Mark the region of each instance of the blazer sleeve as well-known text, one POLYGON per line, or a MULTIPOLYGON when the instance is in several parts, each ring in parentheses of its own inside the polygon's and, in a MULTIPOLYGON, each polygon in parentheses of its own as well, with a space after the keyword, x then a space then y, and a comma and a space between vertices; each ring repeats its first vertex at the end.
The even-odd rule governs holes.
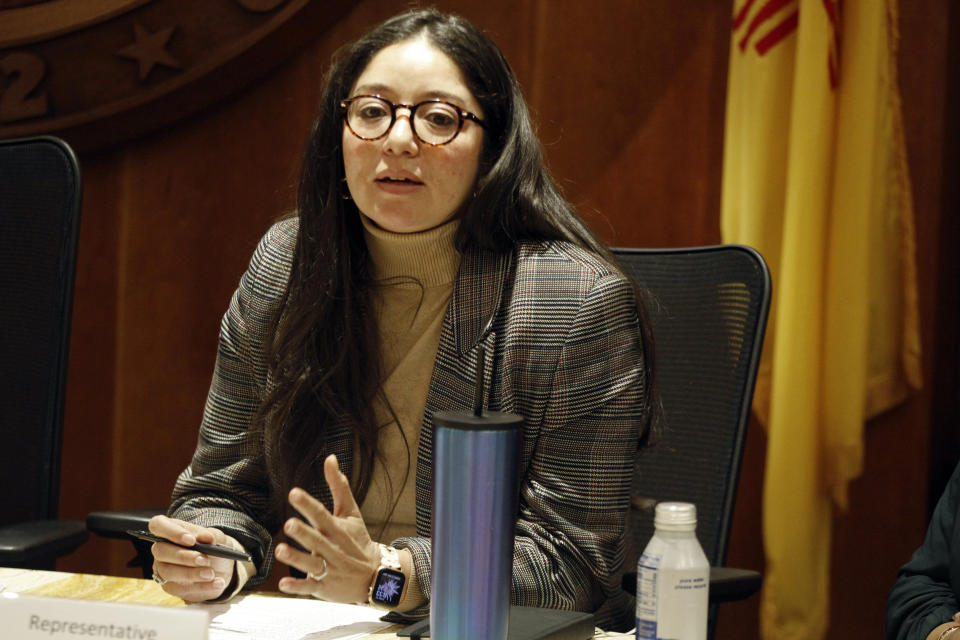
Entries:
POLYGON ((896 581, 889 594, 887 604, 887 639, 892 640, 924 640, 932 629, 949 620, 960 608, 956 593, 956 585, 952 583, 957 577, 951 567, 960 563, 958 545, 957 510, 960 505, 960 465, 958 465, 936 507, 923 543, 899 571, 896 581))
POLYGON ((295 235, 285 223, 277 223, 262 239, 221 322, 216 363, 199 431, 197 446, 190 464, 177 478, 168 515, 204 526, 219 528, 239 541, 254 558, 259 574, 248 583, 252 587, 261 582, 272 568, 272 546, 269 485, 264 465, 260 438, 251 432, 251 424, 267 379, 264 342, 271 315, 284 289, 291 255, 289 249, 295 235))
POLYGON ((597 625, 606 628, 629 627, 631 598, 620 587, 626 551, 626 530, 634 463, 643 422, 642 384, 644 365, 632 285, 617 273, 599 277, 580 304, 562 347, 550 388, 550 393, 526 476, 520 488, 520 512, 515 543, 512 595, 515 604, 595 612, 597 625))

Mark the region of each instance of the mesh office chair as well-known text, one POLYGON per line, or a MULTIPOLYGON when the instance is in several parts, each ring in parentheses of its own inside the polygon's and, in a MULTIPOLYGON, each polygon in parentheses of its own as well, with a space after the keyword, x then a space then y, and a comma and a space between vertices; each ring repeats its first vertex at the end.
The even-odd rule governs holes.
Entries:
MULTIPOLYGON (((654 339, 656 385, 662 401, 661 440, 639 453, 633 487, 632 538, 636 553, 640 554, 653 533, 653 507, 657 501, 679 501, 695 503, 698 513, 697 536, 712 567, 710 590, 710 634, 712 638, 717 602, 742 599, 759 589, 762 577, 757 572, 724 568, 744 441, 770 301, 771 283, 768 268, 757 251, 741 245, 668 249, 617 249, 613 251, 623 266, 645 290, 654 339)), ((636 574, 625 576, 624 589, 635 591, 636 574)))
POLYGON ((54 569, 55 559, 73 550, 87 539, 83 522, 57 521, 62 423, 82 181, 75 156, 66 144, 52 136, 26 139, 0 140, 0 339, 0 505, 0 566, 54 569))

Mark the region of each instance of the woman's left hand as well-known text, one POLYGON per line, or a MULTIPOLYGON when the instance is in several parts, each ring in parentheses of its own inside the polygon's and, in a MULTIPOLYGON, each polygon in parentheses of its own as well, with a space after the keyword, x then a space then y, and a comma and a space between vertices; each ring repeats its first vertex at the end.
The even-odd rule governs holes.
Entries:
POLYGON ((290 518, 284 525, 284 533, 308 551, 301 551, 286 543, 277 544, 275 554, 278 560, 307 574, 305 579, 285 577, 278 582, 280 590, 289 594, 310 595, 330 601, 349 603, 365 603, 368 598, 368 590, 380 561, 379 545, 371 539, 346 477, 339 469, 336 457, 332 454, 324 460, 324 475, 332 494, 334 508, 332 513, 319 501, 302 489, 293 487, 288 496, 290 504, 306 519, 290 518))

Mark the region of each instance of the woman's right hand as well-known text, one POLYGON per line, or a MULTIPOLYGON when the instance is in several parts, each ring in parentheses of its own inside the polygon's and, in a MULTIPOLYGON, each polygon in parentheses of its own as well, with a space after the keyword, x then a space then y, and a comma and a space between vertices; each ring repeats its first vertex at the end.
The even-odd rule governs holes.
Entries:
MULTIPOLYGON (((151 549, 154 558, 153 569, 154 577, 166 592, 188 601, 197 602, 215 599, 222 596, 233 577, 235 570, 235 560, 214 557, 167 543, 154 543, 151 549)), ((204 527, 178 519, 157 515, 150 520, 149 527, 150 532, 185 546, 191 546, 197 542, 234 546, 234 540, 218 529, 204 527)))

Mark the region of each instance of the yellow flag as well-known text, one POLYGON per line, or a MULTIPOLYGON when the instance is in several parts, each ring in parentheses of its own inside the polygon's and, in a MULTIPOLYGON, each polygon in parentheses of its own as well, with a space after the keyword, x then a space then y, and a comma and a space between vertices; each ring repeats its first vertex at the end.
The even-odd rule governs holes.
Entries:
POLYGON ((769 262, 775 293, 756 393, 756 408, 769 429, 763 505, 763 527, 767 569, 762 597, 761 628, 764 639, 823 639, 828 623, 831 504, 846 507, 848 483, 862 471, 864 419, 900 402, 910 388, 920 386, 920 356, 916 298, 913 216, 896 79, 896 0, 842 3, 837 0, 735 0, 729 67, 721 224, 723 241, 754 245, 769 262))

